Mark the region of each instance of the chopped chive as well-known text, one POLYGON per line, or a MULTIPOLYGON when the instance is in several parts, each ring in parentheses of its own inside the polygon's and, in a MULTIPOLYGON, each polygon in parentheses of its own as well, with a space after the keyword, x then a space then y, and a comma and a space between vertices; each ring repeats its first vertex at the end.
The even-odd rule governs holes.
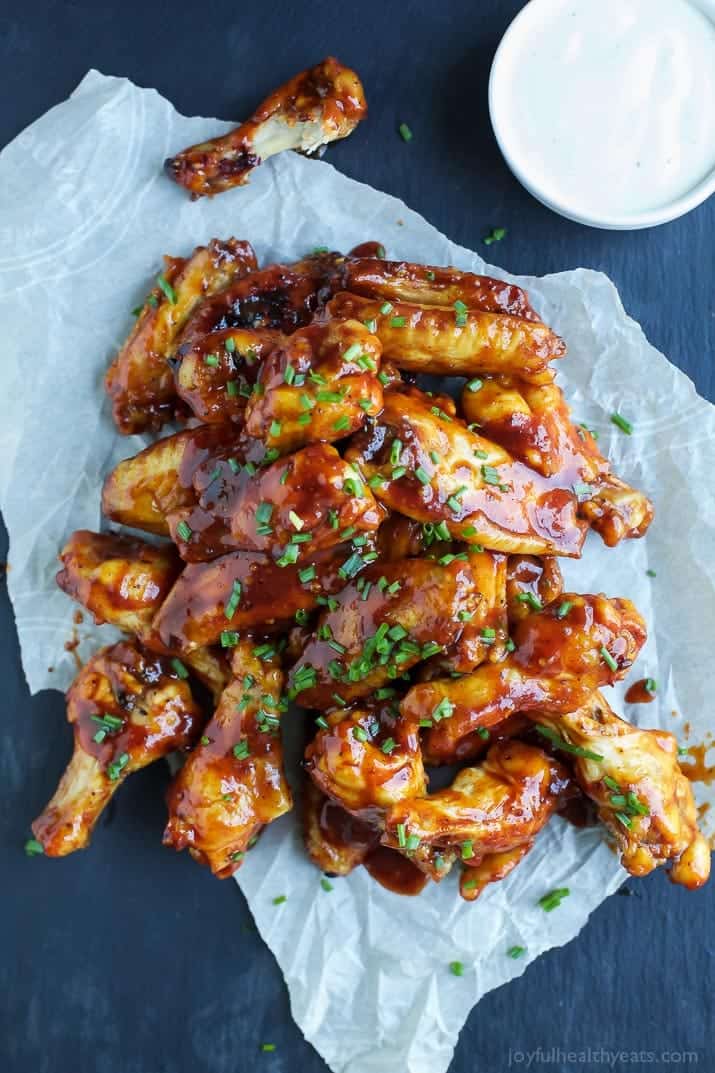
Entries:
POLYGON ((413 134, 410 128, 406 123, 403 122, 399 124, 398 130, 401 137, 406 143, 410 142, 413 138, 413 134))
MULTIPOLYGON (((261 1052, 274 1052, 276 1048, 276 1045, 272 1043, 261 1043, 261 1052)), ((273 904, 278 904, 275 900, 273 904)))
POLYGON ((449 966, 452 974, 458 977, 463 976, 464 972, 464 964, 460 961, 452 961, 449 966))
POLYGON ((329 727, 327 722, 323 716, 318 716, 315 721, 316 725, 321 729, 327 730, 329 727))
POLYGON ((232 751, 233 755, 236 759, 243 760, 248 758, 250 754, 249 746, 247 740, 243 739, 238 743, 234 745, 232 751))
POLYGON ((289 363, 285 369, 283 373, 283 379, 286 384, 292 385, 295 379, 295 369, 289 363))
MULTIPOLYGON (((275 906, 281 905, 287 901, 287 895, 280 895, 272 898, 272 904, 275 906)), ((264 1045, 263 1046, 272 1047, 275 1045, 264 1045)))
POLYGON ((234 458, 229 458, 228 461, 229 466, 234 475, 238 474, 241 468, 239 462, 234 458))
POLYGON ((363 322, 364 326, 372 333, 375 333, 377 330, 377 323, 376 319, 370 319, 363 322))
POLYGON ((230 337, 226 339, 224 344, 225 350, 231 353, 235 352, 236 347, 236 343, 234 338, 230 337))
POLYGON ((316 569, 314 564, 312 564, 298 572, 299 579, 302 585, 311 581, 316 578, 316 569))
POLYGON ((539 906, 547 912, 549 912, 560 905, 564 898, 570 894, 569 888, 556 888, 540 898, 538 902, 539 906))
POLYGON ((177 301, 177 296, 175 290, 162 273, 156 279, 157 284, 164 294, 170 304, 175 305, 177 301))
POLYGON ((655 571, 651 569, 647 569, 645 572, 647 576, 651 577, 653 578, 657 576, 656 571, 655 571))
POLYGON ((526 952, 526 948, 518 945, 514 945, 507 950, 507 956, 513 959, 517 959, 521 957, 526 952))
POLYGON ((342 415, 333 425, 333 429, 336 431, 347 431, 350 427, 350 418, 346 415, 342 415))
POLYGON ((405 848, 409 852, 413 852, 418 848, 420 844, 420 840, 419 836, 415 835, 409 835, 406 840, 405 848))
POLYGON ((191 528, 185 520, 181 520, 177 526, 177 535, 185 542, 189 542, 193 534, 193 532, 191 528))
POLYGON ((350 362, 357 358, 362 353, 362 346, 357 342, 353 344, 343 353, 342 358, 344 362, 350 362))
POLYGON ((497 228, 493 228, 491 232, 483 238, 484 245, 490 245, 501 240, 506 236, 507 232, 506 228, 499 227, 497 228))
POLYGON ((546 738, 557 748, 573 755, 598 762, 602 762, 604 758, 603 756, 587 749, 577 746, 572 745, 564 739, 555 731, 549 727, 537 723, 535 728, 542 736, 546 738))
POLYGON ((537 611, 543 610, 543 606, 539 598, 534 593, 527 591, 528 592, 521 593, 516 597, 519 602, 527 603, 532 610, 537 611))
POLYGON ((240 601, 242 592, 242 586, 240 580, 236 579, 233 583, 230 597, 224 611, 225 617, 230 620, 234 615, 240 601))
POLYGON ((25 842, 24 848, 25 854, 29 857, 37 856, 44 854, 44 846, 37 839, 31 838, 25 842))
POLYGON ((405 326, 406 322, 406 316, 396 316, 391 318, 390 323, 391 327, 397 328, 405 326))
POLYGON ((472 840, 465 840, 461 845, 461 856, 462 860, 466 860, 471 859, 474 855, 473 843, 472 840))
POLYGON ((490 732, 487 727, 481 726, 477 726, 476 731, 477 735, 483 740, 490 740, 490 732))
POLYGON ((323 877, 320 882, 320 885, 323 890, 327 892, 330 892, 334 890, 334 886, 327 878, 323 877))
POLYGON ((483 384, 482 380, 478 378, 475 378, 467 382, 466 387, 470 392, 474 393, 478 391, 482 388, 483 384))
POLYGON ((392 753, 397 746, 397 744, 392 737, 388 737, 381 745, 381 750, 384 754, 389 755, 392 753))
POLYGON ((599 653, 612 672, 618 671, 618 664, 614 658, 605 646, 602 646, 599 653))
POLYGON ((415 471, 415 475, 420 482, 424 485, 430 484, 431 479, 423 467, 419 466, 415 471))
POLYGON ((431 719, 438 723, 441 719, 450 717, 454 710, 454 706, 447 697, 443 697, 441 701, 436 705, 431 714, 431 719))
POLYGON ((171 665, 178 677, 182 679, 186 679, 189 677, 189 673, 187 669, 180 659, 174 657, 171 661, 171 665))
POLYGON ((390 382, 390 376, 382 371, 378 373, 378 379, 383 386, 387 386, 390 382))
POLYGON ((402 848, 406 846, 407 839, 406 832, 406 828, 404 823, 399 823, 396 827, 397 838, 398 840, 398 845, 402 848))
POLYGON ((106 772, 111 781, 116 781, 119 777, 122 771, 127 765, 129 762, 130 758, 128 753, 122 753, 117 759, 110 762, 107 767, 106 772))
POLYGON ((269 432, 270 436, 275 437, 280 436, 282 427, 281 422, 276 420, 272 420, 269 428, 269 432))
POLYGON ((645 688, 649 693, 654 694, 657 692, 657 681, 649 676, 645 681, 645 688))
POLYGON ((616 411, 610 415, 611 422, 627 435, 631 435, 633 431, 633 424, 616 411))
POLYGON ((239 634, 235 631, 229 631, 223 630, 220 635, 220 641, 221 647, 227 648, 236 646, 239 641, 239 634))
POLYGON ((573 606, 573 602, 568 600, 562 602, 559 606, 556 611, 556 618, 561 619, 565 618, 573 606))
POLYGON ((481 465, 481 471, 484 482, 490 485, 500 485, 500 478, 497 470, 495 467, 487 465, 481 465))
POLYGON ((240 385, 238 381, 228 381, 226 384, 226 392, 229 397, 237 397, 240 393, 240 385))
POLYGON ((200 740, 200 744, 203 746, 206 746, 210 744, 210 738, 203 734, 200 740))
POLYGON ((214 367, 218 367, 220 362, 218 355, 212 353, 204 355, 204 363, 209 366, 214 367))

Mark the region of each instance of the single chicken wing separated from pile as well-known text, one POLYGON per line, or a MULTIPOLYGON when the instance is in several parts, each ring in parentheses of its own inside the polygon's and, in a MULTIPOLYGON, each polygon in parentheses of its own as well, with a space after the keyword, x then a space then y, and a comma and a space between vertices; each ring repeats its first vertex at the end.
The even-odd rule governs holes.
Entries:
MULTIPOLYGON (((667 863, 674 881, 696 888, 707 879, 710 858, 672 734, 633 727, 612 712, 600 691, 627 675, 647 637, 639 611, 624 596, 564 592, 559 559, 581 557, 589 527, 610 547, 645 534, 654 514, 649 499, 612 473, 590 430, 574 424, 553 372, 566 347, 514 285, 450 268, 388 261, 378 243, 366 243, 347 254, 316 249, 297 262, 259 267, 249 242, 214 239, 185 259, 169 259, 106 379, 119 432, 157 431, 171 418, 185 421, 116 466, 103 484, 102 509, 111 531, 73 533, 62 550, 58 585, 96 619, 122 630, 127 638, 98 652, 81 671, 66 696, 76 744, 67 772, 32 831, 48 856, 84 847, 102 809, 129 773, 174 750, 187 758, 170 785, 164 844, 188 852, 220 878, 234 874, 265 826, 293 808, 280 735, 286 720, 301 722, 305 739, 302 812, 307 851, 319 870, 337 876, 364 865, 378 881, 412 894, 458 870, 462 897, 471 901, 521 863, 552 816, 588 802, 634 876, 667 863), (419 380, 420 373, 463 377, 458 400, 419 380), (441 788, 431 792, 432 767, 456 764, 441 788)), ((175 157, 171 173, 198 195, 234 185, 270 150, 348 131, 363 104, 353 73, 328 60, 280 91, 239 131, 175 157)))
POLYGON ((188 148, 166 161, 165 168, 170 177, 189 191, 193 198, 216 194, 245 183, 251 171, 273 155, 290 149, 312 154, 328 143, 348 136, 367 113, 364 90, 356 73, 331 56, 323 62, 299 74, 271 94, 241 126, 225 135, 188 148))

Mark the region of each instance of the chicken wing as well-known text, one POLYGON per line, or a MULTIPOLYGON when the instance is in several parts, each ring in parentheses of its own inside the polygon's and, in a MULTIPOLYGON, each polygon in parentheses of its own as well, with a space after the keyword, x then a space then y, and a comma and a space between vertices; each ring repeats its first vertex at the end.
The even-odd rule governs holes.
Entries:
POLYGON ((152 621, 155 613, 181 571, 181 562, 171 545, 150 545, 140 540, 121 535, 80 530, 72 534, 59 556, 63 565, 56 578, 59 588, 91 612, 97 624, 108 622, 146 642, 150 642, 153 635, 152 621))
POLYGON ((189 259, 165 258, 166 266, 138 316, 135 326, 106 374, 105 387, 112 402, 114 421, 120 432, 125 435, 150 430, 156 431, 176 414, 185 412, 176 396, 172 371, 166 359, 171 357, 178 334, 198 303, 256 267, 255 253, 249 243, 231 238, 225 241, 214 239, 205 247, 197 247, 189 259))
POLYGON ((571 488, 555 487, 545 478, 512 459, 504 450, 474 433, 416 388, 386 391, 383 411, 353 438, 345 456, 365 474, 377 498, 391 509, 421 522, 443 524, 450 537, 506 553, 579 555, 588 528, 577 516, 577 500, 571 488))
POLYGON ((318 788, 347 811, 369 823, 378 824, 385 809, 397 802, 426 793, 426 782, 417 728, 401 718, 396 704, 378 699, 379 692, 372 701, 347 711, 337 710, 321 718, 321 728, 305 751, 305 768, 318 788))
POLYGON ((455 303, 461 303, 469 309, 484 312, 506 314, 539 323, 539 318, 530 305, 527 294, 520 288, 505 281, 458 270, 452 267, 441 267, 356 256, 354 250, 346 263, 345 290, 373 300, 404 302, 455 309, 455 303))
POLYGON ((282 334, 272 329, 253 329, 229 328, 210 332, 191 343, 182 344, 177 351, 174 370, 176 392, 196 418, 207 423, 242 423, 247 401, 254 389, 260 365, 267 353, 283 339, 282 334))
POLYGON ((483 434, 502 446, 513 455, 547 477, 559 477, 562 484, 576 489, 579 501, 579 512, 599 534, 608 546, 614 546, 622 539, 643 536, 653 518, 653 505, 644 494, 631 488, 610 472, 609 463, 600 453, 593 433, 584 427, 574 425, 561 389, 554 384, 533 385, 511 375, 469 383, 462 393, 462 410, 468 422, 478 422, 483 434))
POLYGON ((355 580, 346 585, 322 614, 315 630, 289 674, 289 695, 296 698, 303 707, 325 709, 363 697, 403 674, 418 662, 453 644, 464 628, 475 586, 469 556, 465 553, 445 563, 427 559, 412 559, 370 566, 355 580))
POLYGON ((515 625, 512 636, 515 649, 502 664, 484 664, 471 674, 458 679, 442 679, 416 685, 408 693, 401 707, 404 716, 416 722, 431 723, 424 743, 426 762, 447 763, 473 756, 480 730, 499 723, 512 713, 538 710, 573 711, 585 702, 595 689, 623 678, 646 640, 646 630, 643 620, 631 601, 600 596, 584 596, 568 593, 540 612, 533 613, 515 625))
POLYGON ((122 642, 98 651, 81 670, 67 693, 67 718, 74 728, 74 749, 72 757, 53 797, 31 828, 47 856, 63 856, 86 846, 102 810, 127 776, 173 751, 189 747, 201 732, 205 718, 192 696, 183 665, 145 652, 135 643, 122 642))
POLYGON ((529 848, 556 808, 569 782, 569 775, 562 766, 539 749, 517 741, 497 742, 490 748, 483 763, 460 771, 449 788, 424 796, 404 798, 392 805, 385 814, 382 843, 405 854, 437 882, 447 873, 449 862, 459 855, 463 861, 477 860, 487 854, 505 853, 520 848, 529 848))
POLYGON ((356 479, 352 467, 342 459, 334 448, 326 444, 314 444, 263 469, 253 476, 243 468, 213 459, 199 467, 194 476, 196 504, 173 512, 169 515, 171 533, 182 557, 189 562, 208 560, 231 550, 261 551, 269 554, 282 565, 303 562, 317 552, 351 538, 360 539, 358 534, 376 531, 386 512, 376 503, 370 489, 363 485, 360 497, 355 495, 356 479))
POLYGON ((515 623, 528 616, 532 611, 540 609, 559 597, 563 590, 563 579, 557 558, 551 557, 539 557, 523 555, 508 556, 506 568, 506 596, 509 623, 515 623))
POLYGON ((251 118, 226 135, 189 147, 164 163, 167 174, 190 192, 193 198, 215 194, 246 183, 249 174, 272 155, 291 149, 311 154, 326 144, 348 136, 367 113, 364 90, 356 73, 331 56, 319 64, 298 74, 276 90, 260 104, 251 118))
POLYGON ((319 790, 317 786, 310 778, 305 778, 302 816, 305 847, 309 857, 320 870, 331 875, 347 875, 364 862, 369 854, 379 843, 380 830, 353 816, 319 790))
POLYGON ((359 322, 348 320, 314 324, 298 331, 287 340, 283 347, 274 349, 261 366, 256 389, 248 402, 246 413, 246 429, 250 435, 263 437, 267 447, 284 453, 319 440, 330 442, 341 440, 361 427, 367 416, 378 414, 383 404, 382 385, 378 378, 381 350, 378 338, 359 322))
POLYGON ((710 847, 698 828, 696 809, 689 780, 679 766, 677 742, 673 734, 660 729, 646 730, 632 726, 614 713, 603 696, 596 691, 581 707, 569 712, 546 708, 530 715, 544 736, 572 757, 577 782, 584 792, 597 806, 599 817, 618 842, 623 866, 633 875, 642 876, 668 862, 672 864, 670 875, 673 881, 694 890, 707 882, 710 870, 710 847))
POLYGON ((292 808, 292 796, 283 771, 282 745, 280 735, 282 673, 275 660, 262 658, 261 649, 251 640, 243 639, 234 647, 232 657, 233 678, 225 690, 213 717, 206 726, 201 739, 171 784, 167 797, 169 817, 162 841, 177 850, 187 848, 194 859, 209 866, 214 875, 225 879, 235 872, 243 860, 247 849, 263 827, 292 808))
POLYGON ((209 562, 193 563, 186 566, 156 616, 154 625, 162 641, 168 648, 189 652, 197 647, 217 643, 225 632, 253 630, 271 633, 291 626, 295 617, 311 610, 346 583, 340 570, 346 562, 355 561, 355 552, 349 553, 349 546, 338 545, 335 549, 316 553, 308 566, 281 565, 265 554, 241 551, 230 553, 209 562))
POLYGON ((538 384, 554 379, 548 363, 564 355, 566 349, 562 340, 544 324, 505 314, 470 310, 459 300, 455 309, 398 301, 393 302, 368 299, 343 291, 330 300, 326 309, 332 317, 353 318, 370 324, 380 341, 385 358, 401 369, 412 372, 472 377, 484 373, 515 373, 538 384))
POLYGON ((105 516, 124 525, 160 535, 170 536, 170 529, 167 517, 171 512, 196 503, 194 481, 199 470, 206 470, 206 481, 216 465, 224 462, 229 468, 242 467, 248 461, 252 461, 251 470, 264 452, 262 445, 252 443, 234 426, 208 425, 178 433, 155 442, 137 454, 119 463, 105 480, 102 493, 102 511, 105 516))

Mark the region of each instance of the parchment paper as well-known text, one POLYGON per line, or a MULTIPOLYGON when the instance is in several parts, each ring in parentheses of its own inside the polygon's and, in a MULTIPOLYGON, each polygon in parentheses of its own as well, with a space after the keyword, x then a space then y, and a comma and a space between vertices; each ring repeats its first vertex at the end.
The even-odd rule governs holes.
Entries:
MULTIPOLYGON (((257 170, 248 187, 194 204, 161 174, 161 163, 169 153, 229 127, 214 120, 180 117, 158 93, 91 71, 72 96, 26 130, 0 154, 0 312, 2 317, 3 391, 0 397, 0 505, 10 534, 9 583, 29 689, 66 688, 76 669, 63 644, 72 636, 73 605, 54 585, 57 552, 72 529, 101 527, 98 490, 109 467, 144 444, 115 435, 101 386, 103 370, 132 325, 130 310, 145 297, 163 253, 184 254, 213 236, 250 238, 261 261, 296 258, 319 244, 344 250, 370 237, 384 242, 390 256, 489 272, 479 255, 455 245, 396 199, 341 176, 329 165, 288 153, 257 170)), ((574 938, 594 908, 623 881, 624 875, 598 830, 577 830, 559 820, 552 821, 526 863, 471 906, 460 901, 454 876, 415 899, 398 898, 373 882, 362 868, 323 892, 319 874, 304 856, 294 813, 270 827, 237 876, 259 927, 286 976, 294 1018, 335 1073, 444 1073, 467 1013, 486 991, 521 973, 539 953, 574 938), (551 914, 538 908, 538 898, 556 886, 568 886, 572 894, 551 914), (505 953, 515 943, 527 947, 528 955, 515 962, 505 953), (449 974, 453 959, 465 963, 464 977, 449 974), (282 893, 288 900, 277 908, 271 900, 282 893)), ((693 741, 709 740, 712 650, 715 633, 715 409, 696 395, 692 383, 653 348, 624 312, 615 289, 604 275, 579 269, 539 279, 511 277, 528 288, 538 311, 568 342, 569 355, 558 367, 576 418, 595 428, 618 473, 654 496, 658 514, 648 537, 608 551, 591 535, 583 561, 564 567, 569 587, 633 598, 650 624, 650 637, 634 675, 658 678, 658 703, 626 713, 637 721, 664 726, 693 741), (633 436, 624 436, 607 418, 615 408, 634 423, 633 436)), ((79 629, 83 659, 114 633, 85 623, 79 629)), ((614 704, 623 713, 620 689, 614 704)))

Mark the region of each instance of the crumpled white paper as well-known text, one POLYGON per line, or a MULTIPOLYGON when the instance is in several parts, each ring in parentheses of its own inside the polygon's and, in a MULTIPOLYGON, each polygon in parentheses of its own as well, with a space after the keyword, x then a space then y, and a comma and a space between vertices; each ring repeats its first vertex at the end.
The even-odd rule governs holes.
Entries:
MULTIPOLYGON (((455 245, 397 200, 342 176, 329 165, 288 153, 258 169, 248 187, 194 203, 162 174, 161 163, 172 152, 229 128, 220 121, 181 117, 158 93, 91 71, 72 96, 22 133, 0 154, 0 237, 0 306, 3 340, 3 391, 0 395, 0 505, 10 534, 9 583, 29 689, 66 688, 76 668, 63 646, 73 632, 73 605, 54 585, 57 552, 72 529, 101 527, 99 490, 109 466, 143 446, 139 438, 122 439, 115 433, 100 382, 107 363, 132 326, 130 311, 146 294, 163 253, 184 254, 213 236, 250 238, 261 262, 298 257, 319 244, 344 250, 368 238, 383 241, 390 256, 489 272, 480 256, 455 245)), ((401 898, 376 885, 362 868, 326 892, 303 852, 294 813, 270 827, 237 876, 262 934, 283 969, 298 1025, 336 1073, 444 1073, 470 1007, 486 992, 520 973, 539 953, 573 939, 596 907, 625 877, 598 830, 578 830, 557 819, 551 822, 525 864, 471 906, 460 901, 453 876, 414 899, 401 898), (572 892, 558 910, 546 914, 537 904, 543 893, 562 885, 572 892), (465 963, 464 977, 454 977, 447 966, 455 959, 465 963), (518 943, 529 952, 516 962, 505 951, 518 943), (271 900, 282 893, 288 900, 276 908, 271 900)), ((650 623, 650 637, 633 675, 658 678, 658 702, 627 712, 636 721, 664 726, 693 742, 709 739, 710 677, 715 619, 715 408, 697 396, 692 383, 648 343, 639 327, 625 315, 614 286, 602 274, 579 269, 542 278, 509 277, 526 287, 542 316, 568 343, 569 355, 558 367, 576 417, 595 428, 619 475, 648 491, 656 501, 656 521, 647 537, 608 551, 591 535, 583 561, 564 566, 570 588, 632 597, 650 623), (633 421, 634 435, 627 437, 608 422, 614 409, 633 421)), ((81 657, 112 638, 111 629, 80 626, 81 657)), ((614 706, 624 712, 620 688, 614 706)))

